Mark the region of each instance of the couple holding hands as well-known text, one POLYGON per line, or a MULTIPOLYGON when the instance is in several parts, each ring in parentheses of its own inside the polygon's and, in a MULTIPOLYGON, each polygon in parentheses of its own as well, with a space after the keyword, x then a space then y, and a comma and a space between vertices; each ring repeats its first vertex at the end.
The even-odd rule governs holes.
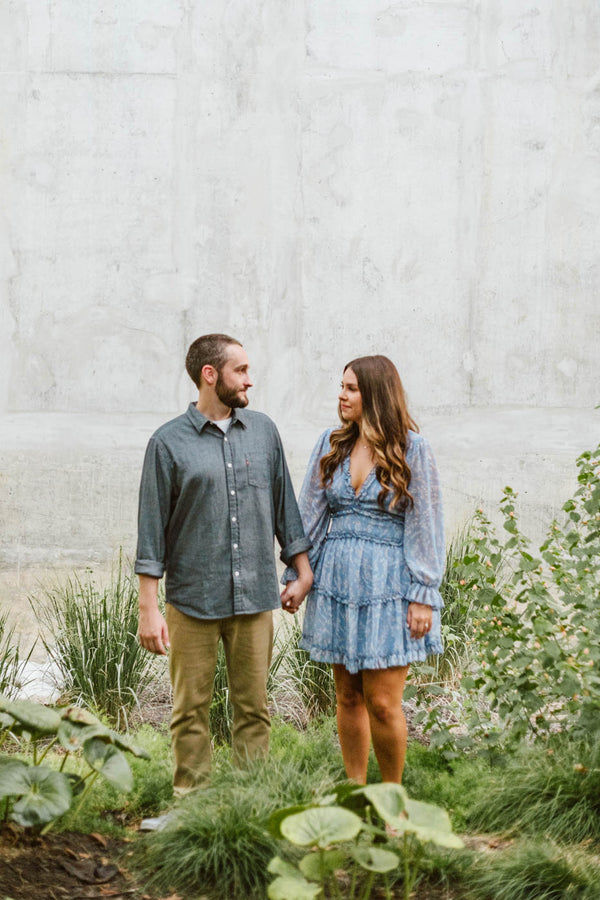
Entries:
POLYGON ((273 644, 273 609, 279 606, 294 614, 306 599, 302 643, 314 660, 332 663, 336 689, 338 733, 347 777, 365 784, 371 741, 384 781, 401 782, 406 749, 406 725, 401 700, 410 663, 442 651, 439 590, 445 557, 439 478, 431 449, 408 413, 402 384, 394 364, 383 355, 355 358, 343 370, 338 400, 339 425, 322 433, 313 451, 297 504, 279 435, 268 416, 248 410, 249 362, 241 343, 225 334, 208 334, 197 339, 189 348, 185 365, 200 394, 184 414, 158 428, 147 446, 140 488, 138 544, 135 569, 140 578, 139 642, 149 651, 168 655, 174 699, 171 726, 175 765, 174 790, 177 796, 208 782, 211 756, 208 720, 219 641, 223 642, 234 714, 232 736, 234 758, 240 763, 267 754, 270 724, 265 691, 273 644), (281 547, 285 587, 280 597, 273 551, 274 536, 281 547), (166 575, 166 618, 158 608, 158 582, 166 575))

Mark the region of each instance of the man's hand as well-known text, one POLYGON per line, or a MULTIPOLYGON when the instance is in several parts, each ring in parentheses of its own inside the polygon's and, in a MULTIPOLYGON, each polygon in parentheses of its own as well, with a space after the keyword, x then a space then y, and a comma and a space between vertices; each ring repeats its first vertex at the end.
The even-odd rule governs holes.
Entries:
POLYGON ((166 655, 169 644, 168 630, 166 622, 158 608, 148 610, 140 608, 138 633, 140 644, 147 650, 156 654, 166 655))
POLYGON ((432 623, 432 607, 422 604, 413 602, 409 604, 407 618, 407 623, 411 631, 411 638, 415 639, 419 639, 423 637, 430 631, 432 623))
POLYGON ((299 608, 312 587, 313 581, 313 574, 308 559, 308 553, 304 552, 295 556, 291 562, 297 573, 297 579, 289 582, 281 594, 282 609, 294 615, 299 608))
POLYGON ((301 605, 312 586, 312 577, 307 581, 299 577, 297 579, 289 582, 281 594, 281 600, 282 608, 291 614, 295 614, 301 605))
POLYGON ((140 574, 139 613, 138 635, 141 646, 150 652, 162 655, 166 655, 169 644, 169 640, 167 624, 158 607, 158 579, 140 574))

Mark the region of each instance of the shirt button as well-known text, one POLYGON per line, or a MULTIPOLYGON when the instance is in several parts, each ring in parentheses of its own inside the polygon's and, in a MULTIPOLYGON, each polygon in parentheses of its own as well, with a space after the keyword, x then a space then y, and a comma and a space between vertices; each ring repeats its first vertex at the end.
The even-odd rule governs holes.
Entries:
POLYGON ((232 490, 230 491, 231 495, 235 495, 235 490, 232 490))
POLYGON ((234 573, 236 577, 239 577, 239 573, 240 575, 239 571, 237 571, 234 573))
POLYGON ((228 442, 228 439, 225 435, 224 440, 226 442, 228 442))
POLYGON ((235 516, 231 518, 231 520, 234 524, 236 522, 236 518, 235 516))
POLYGON ((236 543, 234 543, 233 546, 234 549, 238 549, 238 544, 236 543))
POLYGON ((232 467, 232 464, 231 463, 227 463, 227 467, 230 468, 232 467))

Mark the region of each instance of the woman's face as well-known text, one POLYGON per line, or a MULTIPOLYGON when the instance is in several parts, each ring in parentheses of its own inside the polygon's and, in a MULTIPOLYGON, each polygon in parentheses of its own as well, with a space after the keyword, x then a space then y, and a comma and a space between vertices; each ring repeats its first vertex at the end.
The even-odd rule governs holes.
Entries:
POLYGON ((343 374, 339 395, 340 411, 342 416, 345 421, 354 422, 359 424, 362 418, 362 397, 358 385, 356 376, 351 368, 347 368, 343 374))

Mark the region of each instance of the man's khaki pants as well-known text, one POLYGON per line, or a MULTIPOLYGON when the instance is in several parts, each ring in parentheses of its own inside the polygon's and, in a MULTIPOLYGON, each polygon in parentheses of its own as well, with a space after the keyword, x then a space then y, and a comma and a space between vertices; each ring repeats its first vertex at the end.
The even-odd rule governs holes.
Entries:
POLYGON ((173 690, 173 708, 171 722, 171 732, 174 755, 174 793, 180 795, 209 781, 211 762, 211 749, 209 729, 209 711, 213 690, 219 639, 223 641, 227 667, 230 697, 233 708, 232 744, 234 759, 238 765, 268 753, 270 721, 267 705, 266 683, 272 655, 273 637, 273 617, 271 611, 212 620, 199 619, 185 615, 168 603, 166 617, 170 642, 170 674, 173 690))

